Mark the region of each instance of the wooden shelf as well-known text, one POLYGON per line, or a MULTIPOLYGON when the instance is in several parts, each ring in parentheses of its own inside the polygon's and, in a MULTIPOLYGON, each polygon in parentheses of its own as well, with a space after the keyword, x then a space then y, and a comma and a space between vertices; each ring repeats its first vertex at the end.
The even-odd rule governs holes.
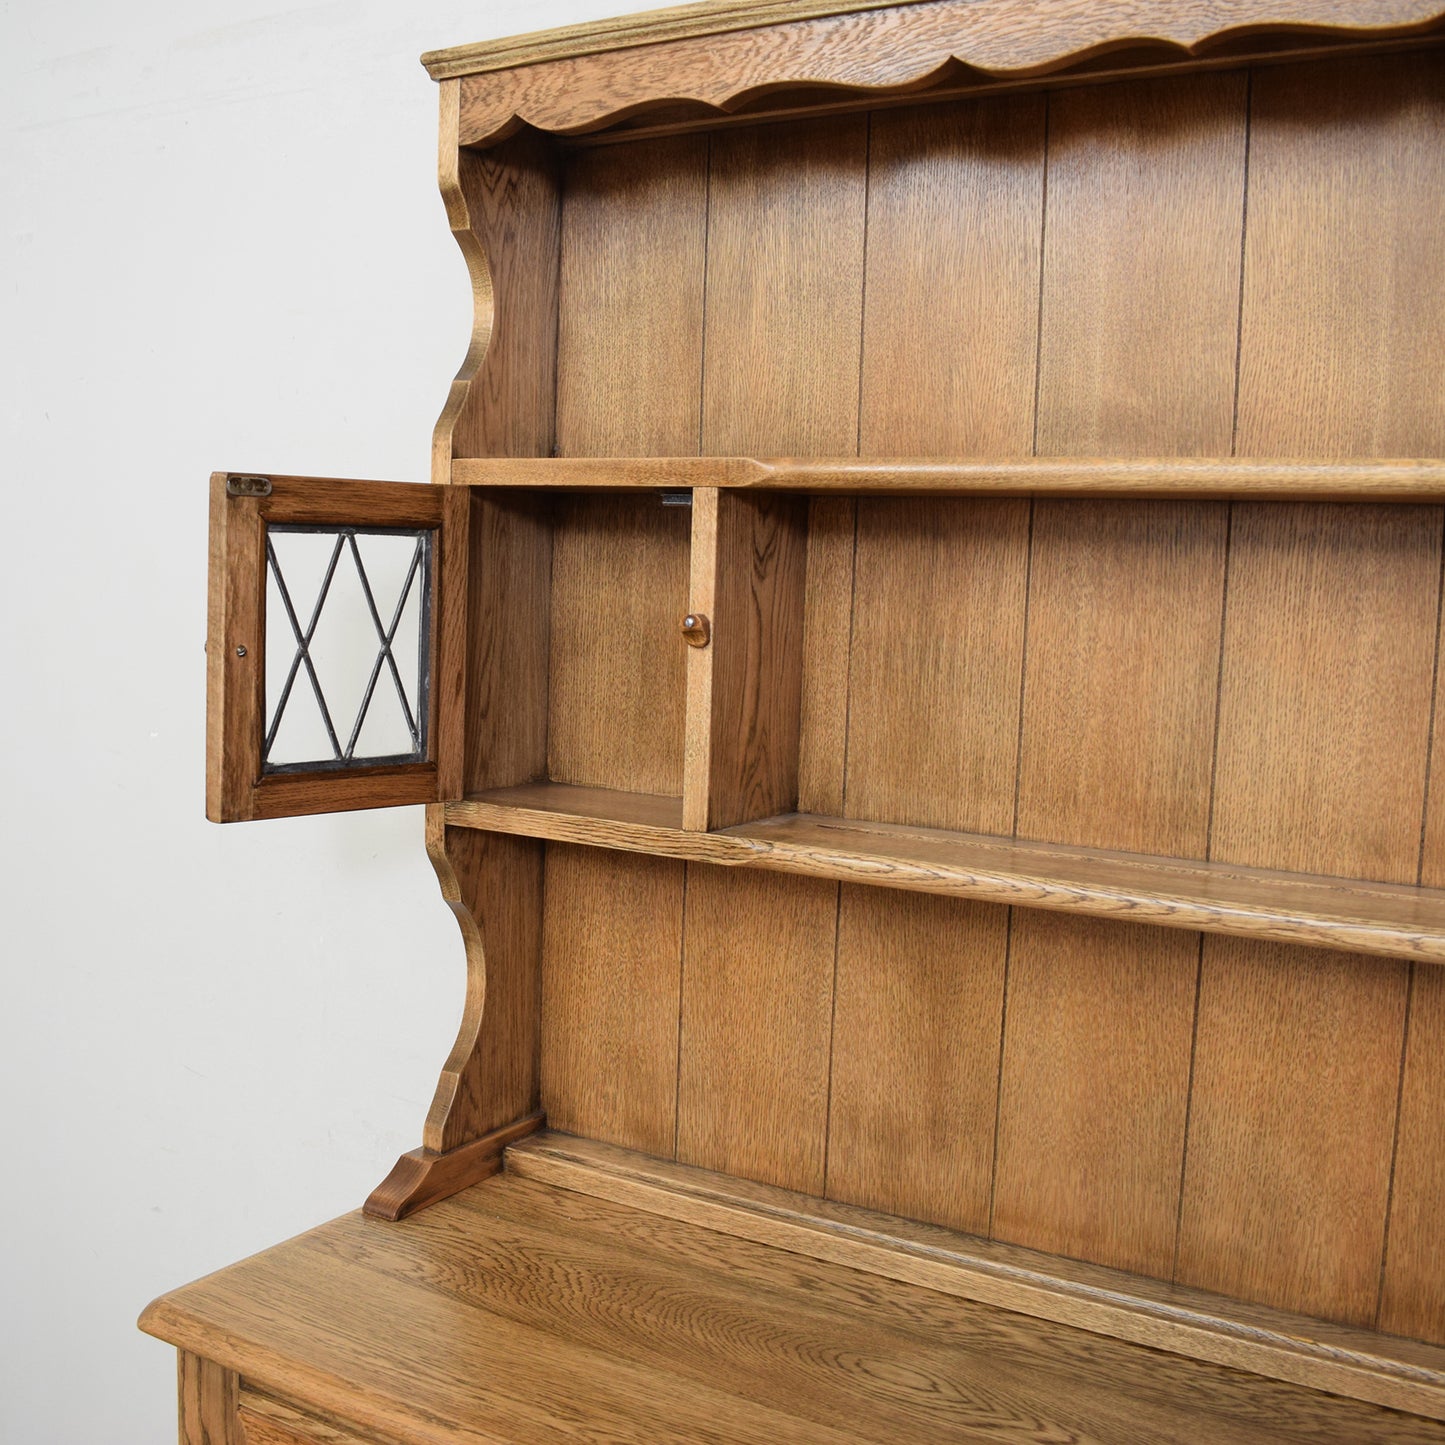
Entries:
POLYGON ((542 783, 495 790, 446 806, 446 821, 453 825, 733 866, 745 866, 1189 929, 1264 938, 1355 952, 1445 963, 1445 891, 1029 842, 894 825, 794 814, 705 834, 681 828, 681 799, 542 783))
POLYGON ((458 458, 452 462, 452 482, 467 485, 573 489, 678 489, 706 487, 899 494, 1033 495, 1067 497, 1426 502, 1445 500, 1445 459, 1347 461, 1229 458, 1140 458, 854 459, 846 458, 648 457, 644 458, 458 458))
POLYGON ((398 1225, 350 1214, 159 1299, 142 1316, 142 1329, 239 1375, 239 1408, 248 1441, 398 1440, 447 1445, 459 1440, 777 1442, 1093 1439, 1212 1442, 1348 1441, 1352 1445, 1440 1441, 1445 1410, 1445 1351, 1207 1296, 558 1135, 509 1149, 505 1171, 398 1225))

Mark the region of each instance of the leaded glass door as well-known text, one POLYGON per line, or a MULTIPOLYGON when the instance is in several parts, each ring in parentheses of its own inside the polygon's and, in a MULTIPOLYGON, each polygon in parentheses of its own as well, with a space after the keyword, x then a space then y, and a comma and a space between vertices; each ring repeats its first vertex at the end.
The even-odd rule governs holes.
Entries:
POLYGON ((460 797, 468 490, 461 487, 220 473, 212 476, 208 681, 207 815, 221 822, 451 799, 460 797))

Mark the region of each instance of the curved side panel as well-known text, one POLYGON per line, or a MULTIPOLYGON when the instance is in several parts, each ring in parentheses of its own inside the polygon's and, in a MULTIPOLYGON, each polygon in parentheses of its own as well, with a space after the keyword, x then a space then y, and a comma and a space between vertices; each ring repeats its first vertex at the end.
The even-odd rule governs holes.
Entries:
POLYGON ((525 124, 554 134, 586 134, 657 107, 675 121, 688 109, 699 119, 726 116, 777 91, 809 91, 812 104, 917 93, 932 88, 968 88, 1095 71, 1118 55, 1120 70, 1267 54, 1293 49, 1323 51, 1445 32, 1445 16, 1438 0, 1380 0, 1369 7, 1329 0, 1300 0, 1268 7, 1257 0, 1216 0, 1184 7, 1171 0, 1142 0, 1116 5, 1061 3, 1042 22, 1014 0, 947 0, 817 18, 568 58, 462 78, 457 132, 462 145, 494 145, 525 124), (1366 13, 1370 24, 1353 23, 1366 13))
POLYGON ((558 273, 560 242, 560 197, 556 157, 547 138, 513 124, 486 153, 465 149, 459 138, 461 82, 449 80, 441 85, 439 184, 451 228, 468 267, 473 301, 473 325, 469 345, 433 432, 432 480, 448 483, 452 456, 550 456, 553 447, 558 273))
POLYGON ((539 1126, 540 931, 543 845, 540 841, 445 826, 442 806, 427 809, 427 849, 437 873, 443 896, 461 928, 467 967, 466 1001, 456 1041, 444 1066, 423 1133, 423 1148, 403 1156, 367 1202, 367 1213, 394 1219, 487 1177, 497 1169, 504 1144, 539 1126))

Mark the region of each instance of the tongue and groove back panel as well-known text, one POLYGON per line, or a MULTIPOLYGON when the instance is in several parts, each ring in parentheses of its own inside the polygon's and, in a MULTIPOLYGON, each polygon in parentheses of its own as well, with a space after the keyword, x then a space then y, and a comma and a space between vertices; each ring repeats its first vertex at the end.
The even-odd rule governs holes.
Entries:
MULTIPOLYGON (((586 455, 1201 456, 1438 456, 1445 452, 1445 248, 1440 247, 1445 66, 1433 51, 1124 82, 576 148, 560 155, 555 415, 494 450, 586 455)), ((1445 973, 1421 965, 550 844, 543 847, 541 1094, 554 1127, 758 1179, 1339 1320, 1445 1341, 1442 1131, 1445 973)), ((1430 787, 1444 517, 1441 507, 827 497, 809 503, 799 807, 807 811, 1409 883, 1445 884, 1445 787, 1430 787)), ((682 789, 684 687, 676 624, 688 601, 687 512, 598 494, 565 502, 539 542, 522 502, 486 501, 481 524, 551 550, 552 606, 518 648, 547 722, 495 767, 474 747, 473 788, 535 777, 671 795, 682 789)))

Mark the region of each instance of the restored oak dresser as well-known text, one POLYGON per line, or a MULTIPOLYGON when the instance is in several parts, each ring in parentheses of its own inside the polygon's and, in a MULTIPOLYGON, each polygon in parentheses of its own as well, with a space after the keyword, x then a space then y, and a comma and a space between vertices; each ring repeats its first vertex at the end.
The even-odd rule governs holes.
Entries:
POLYGON ((1445 7, 1439 0, 718 0, 426 56, 441 93, 440 189, 473 280, 474 340, 435 429, 432 486, 222 473, 212 479, 207 812, 218 822, 425 802, 427 846, 465 947, 464 1017, 421 1136, 360 1211, 156 1301, 141 1327, 178 1347, 183 1445, 449 1445, 463 1441, 1445 1441, 1445 718, 1438 699, 1445 528, 1445 7), (364 619, 354 679, 322 655, 346 597, 364 619))

